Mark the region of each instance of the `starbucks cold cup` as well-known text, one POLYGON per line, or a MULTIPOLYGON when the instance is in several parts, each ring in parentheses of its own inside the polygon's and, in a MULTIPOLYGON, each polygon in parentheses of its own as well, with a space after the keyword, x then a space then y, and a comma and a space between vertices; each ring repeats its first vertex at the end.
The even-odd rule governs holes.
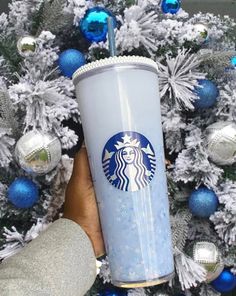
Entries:
POLYGON ((84 132, 89 161, 98 203, 104 239, 110 265, 113 285, 129 288, 150 286, 166 282, 172 278, 174 267, 173 261, 166 176, 163 143, 157 69, 154 61, 141 57, 113 57, 84 65, 74 75, 73 80, 75 85, 84 132))

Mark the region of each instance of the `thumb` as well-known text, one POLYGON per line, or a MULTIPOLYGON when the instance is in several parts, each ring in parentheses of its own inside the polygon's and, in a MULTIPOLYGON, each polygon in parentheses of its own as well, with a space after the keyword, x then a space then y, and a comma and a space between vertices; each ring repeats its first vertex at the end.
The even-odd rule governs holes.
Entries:
POLYGON ((72 179, 76 179, 77 182, 86 182, 91 181, 91 173, 90 171, 88 157, 87 152, 85 147, 82 147, 78 153, 76 155, 74 161, 74 163, 72 175, 72 179))

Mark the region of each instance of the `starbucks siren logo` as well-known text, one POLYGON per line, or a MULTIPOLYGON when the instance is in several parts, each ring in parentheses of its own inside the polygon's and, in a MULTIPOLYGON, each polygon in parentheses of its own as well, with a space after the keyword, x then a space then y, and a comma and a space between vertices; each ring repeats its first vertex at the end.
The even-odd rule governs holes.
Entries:
POLYGON ((152 179, 154 175, 156 167, 156 162, 154 150, 151 144, 146 137, 139 133, 127 131, 119 133, 110 138, 106 144, 102 156, 103 170, 109 182, 118 189, 125 191, 137 191, 148 185, 152 179))

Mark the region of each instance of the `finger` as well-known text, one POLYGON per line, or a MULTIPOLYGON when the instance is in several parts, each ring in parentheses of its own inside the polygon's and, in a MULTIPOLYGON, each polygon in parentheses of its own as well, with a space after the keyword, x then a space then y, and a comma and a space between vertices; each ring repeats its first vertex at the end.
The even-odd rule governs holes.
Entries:
POLYGON ((89 166, 88 158, 86 148, 84 147, 82 147, 78 153, 76 155, 74 161, 74 165, 73 169, 72 178, 76 178, 78 182, 79 181, 87 181, 91 179, 91 174, 89 166))

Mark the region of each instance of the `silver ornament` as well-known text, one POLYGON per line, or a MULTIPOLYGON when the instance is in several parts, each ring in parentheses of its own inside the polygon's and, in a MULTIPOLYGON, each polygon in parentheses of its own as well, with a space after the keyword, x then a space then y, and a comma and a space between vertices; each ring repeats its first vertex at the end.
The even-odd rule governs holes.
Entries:
POLYGON ((196 242, 193 247, 193 260, 197 263, 198 263, 206 269, 207 273, 207 277, 206 282, 210 282, 217 278, 223 270, 224 269, 224 265, 222 260, 221 255, 216 245, 213 243, 205 241, 201 241, 203 242, 196 242))
POLYGON ((29 56, 35 54, 37 48, 37 44, 36 39, 35 37, 28 35, 30 36, 24 36, 19 39, 17 43, 17 48, 20 55, 24 57, 29 56))
POLYGON ((61 158, 61 144, 58 138, 51 134, 42 132, 37 130, 34 130, 27 133, 20 138, 16 145, 15 152, 15 156, 18 162, 22 169, 29 173, 42 174, 46 174, 57 166, 61 158))
POLYGON ((200 23, 196 23, 195 25, 194 23, 193 33, 194 31, 194 36, 195 36, 194 40, 196 40, 198 44, 201 44, 205 42, 209 37, 209 31, 208 27, 204 24, 200 23))
POLYGON ((236 160, 236 124, 233 122, 226 122, 222 121, 213 124, 206 128, 206 141, 207 149, 210 159, 214 162, 219 165, 232 165, 236 160))

